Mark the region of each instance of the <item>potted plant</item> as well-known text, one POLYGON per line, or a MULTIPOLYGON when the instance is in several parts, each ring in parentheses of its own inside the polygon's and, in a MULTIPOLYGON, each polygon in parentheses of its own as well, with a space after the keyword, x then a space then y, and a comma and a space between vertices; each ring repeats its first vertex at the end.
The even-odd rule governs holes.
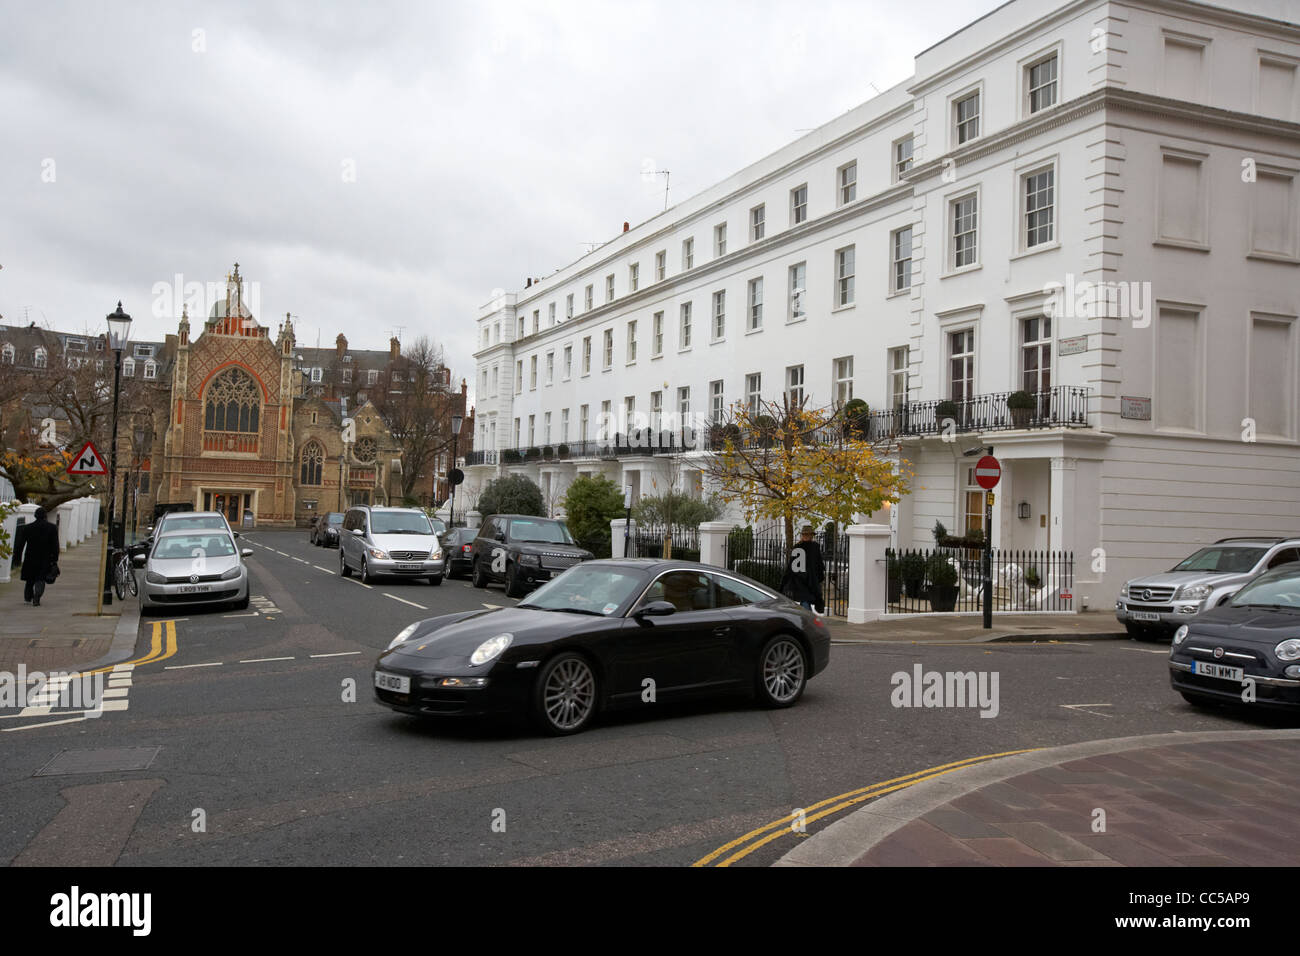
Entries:
POLYGON ((900 576, 907 595, 911 598, 919 598, 923 592, 926 570, 926 563, 925 558, 920 552, 910 551, 903 554, 897 562, 900 570, 900 576))
POLYGON ((859 398, 855 398, 848 401, 843 408, 843 426, 845 438, 864 440, 868 437, 869 419, 870 409, 866 402, 859 398))
POLYGON ((887 599, 889 604, 895 604, 900 601, 902 593, 902 575, 900 563, 897 553, 890 551, 887 560, 887 575, 888 595, 887 599))
POLYGON ((949 558, 936 554, 930 558, 927 569, 930 585, 929 595, 932 611, 949 612, 954 610, 959 590, 959 577, 957 569, 949 558))
POLYGON ((1027 586, 1035 590, 1041 588, 1042 582, 1040 571, 1036 566, 1031 566, 1024 571, 1024 581, 1027 586))
POLYGON ((554 456, 554 449, 550 445, 542 447, 542 458, 548 460, 554 456))
POLYGON ((1013 426, 1017 428, 1027 428, 1036 406, 1035 398, 1028 392, 1021 390, 1013 392, 1008 396, 1007 403, 1013 426))
POLYGON ((541 449, 535 446, 527 449, 525 456, 525 460, 535 460, 541 457, 541 449))
POLYGON ((506 464, 516 464, 522 461, 522 457, 519 451, 513 448, 508 448, 502 451, 502 461, 506 464))
POLYGON ((557 446, 557 457, 560 459, 564 459, 568 457, 569 453, 569 445, 562 443, 557 446))
POLYGON ((958 404, 951 400, 945 400, 939 402, 935 407, 936 424, 938 428, 942 430, 945 426, 945 420, 952 419, 955 423, 959 421, 960 410, 958 404))

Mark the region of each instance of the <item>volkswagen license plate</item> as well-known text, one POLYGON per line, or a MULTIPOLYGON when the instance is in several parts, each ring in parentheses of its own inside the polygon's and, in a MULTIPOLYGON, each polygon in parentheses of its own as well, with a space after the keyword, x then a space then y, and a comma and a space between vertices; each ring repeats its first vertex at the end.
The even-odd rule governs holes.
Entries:
POLYGON ((406 676, 395 675, 379 671, 374 671, 374 684, 376 688, 403 694, 409 693, 410 687, 410 678, 406 676))
POLYGON ((180 587, 177 589, 178 593, 198 593, 210 591, 212 586, 208 585, 186 585, 180 587))

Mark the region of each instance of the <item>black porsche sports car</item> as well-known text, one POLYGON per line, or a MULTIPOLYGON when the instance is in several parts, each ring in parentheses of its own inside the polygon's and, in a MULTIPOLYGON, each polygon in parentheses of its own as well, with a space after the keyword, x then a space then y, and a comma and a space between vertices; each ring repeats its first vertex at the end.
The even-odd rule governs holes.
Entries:
POLYGON ((789 707, 798 701, 809 679, 827 667, 831 637, 822 619, 769 588, 732 571, 692 562, 651 559, 594 560, 573 566, 514 607, 456 613, 419 621, 398 634, 376 661, 373 677, 377 700, 398 712, 422 716, 528 714, 549 734, 571 734, 586 728, 601 708, 643 707, 696 694, 749 690, 767 707, 789 707))
POLYGON ((1247 583, 1226 603, 1197 615, 1175 632, 1169 662, 1172 687, 1194 705, 1231 704, 1282 709, 1300 707, 1300 563, 1290 563, 1259 575, 1247 583))

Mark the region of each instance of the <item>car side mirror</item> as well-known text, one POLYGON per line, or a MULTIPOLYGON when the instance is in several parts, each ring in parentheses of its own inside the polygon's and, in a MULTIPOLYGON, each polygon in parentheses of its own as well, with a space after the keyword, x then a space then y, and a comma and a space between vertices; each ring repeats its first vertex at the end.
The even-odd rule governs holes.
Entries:
POLYGON ((241 556, 246 558, 253 556, 253 549, 241 549, 241 556))
POLYGON ((506 542, 506 536, 504 532, 497 532, 495 536, 495 540, 502 542, 506 542))
POLYGON ((233 537, 236 538, 242 537, 241 536, 240 532, 236 531, 233 531, 233 537))
POLYGON ((132 561, 133 565, 137 567, 141 567, 145 566, 147 560, 147 556, 143 554, 138 554, 133 556, 132 561))
POLYGON ((655 601, 647 604, 638 609, 634 614, 634 618, 654 617, 670 615, 676 613, 676 608, 673 603, 666 601, 655 601))
POLYGON ((359 528, 355 528, 357 529, 353 529, 352 534, 355 536, 360 537, 364 536, 364 530, 359 528))

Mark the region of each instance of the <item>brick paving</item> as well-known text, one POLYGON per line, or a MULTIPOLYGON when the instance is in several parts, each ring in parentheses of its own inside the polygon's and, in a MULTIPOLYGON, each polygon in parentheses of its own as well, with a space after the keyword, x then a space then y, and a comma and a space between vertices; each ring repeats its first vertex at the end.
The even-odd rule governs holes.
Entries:
POLYGON ((126 606, 115 601, 103 616, 96 616, 100 562, 100 537, 98 533, 59 555, 60 576, 54 585, 48 585, 39 608, 26 604, 23 599, 23 584, 15 567, 11 581, 0 585, 0 671, 16 672, 19 664, 24 664, 28 671, 71 671, 97 660, 109 652, 122 609, 137 604, 136 599, 130 597, 126 606))
POLYGON ((856 860, 857 866, 1070 866, 1093 865, 1152 866, 1271 866, 1300 864, 1300 739, 1175 744, 1069 760, 973 789, 924 814, 884 837, 856 860), (1106 811, 1105 832, 1093 832, 1095 808, 1106 811))

